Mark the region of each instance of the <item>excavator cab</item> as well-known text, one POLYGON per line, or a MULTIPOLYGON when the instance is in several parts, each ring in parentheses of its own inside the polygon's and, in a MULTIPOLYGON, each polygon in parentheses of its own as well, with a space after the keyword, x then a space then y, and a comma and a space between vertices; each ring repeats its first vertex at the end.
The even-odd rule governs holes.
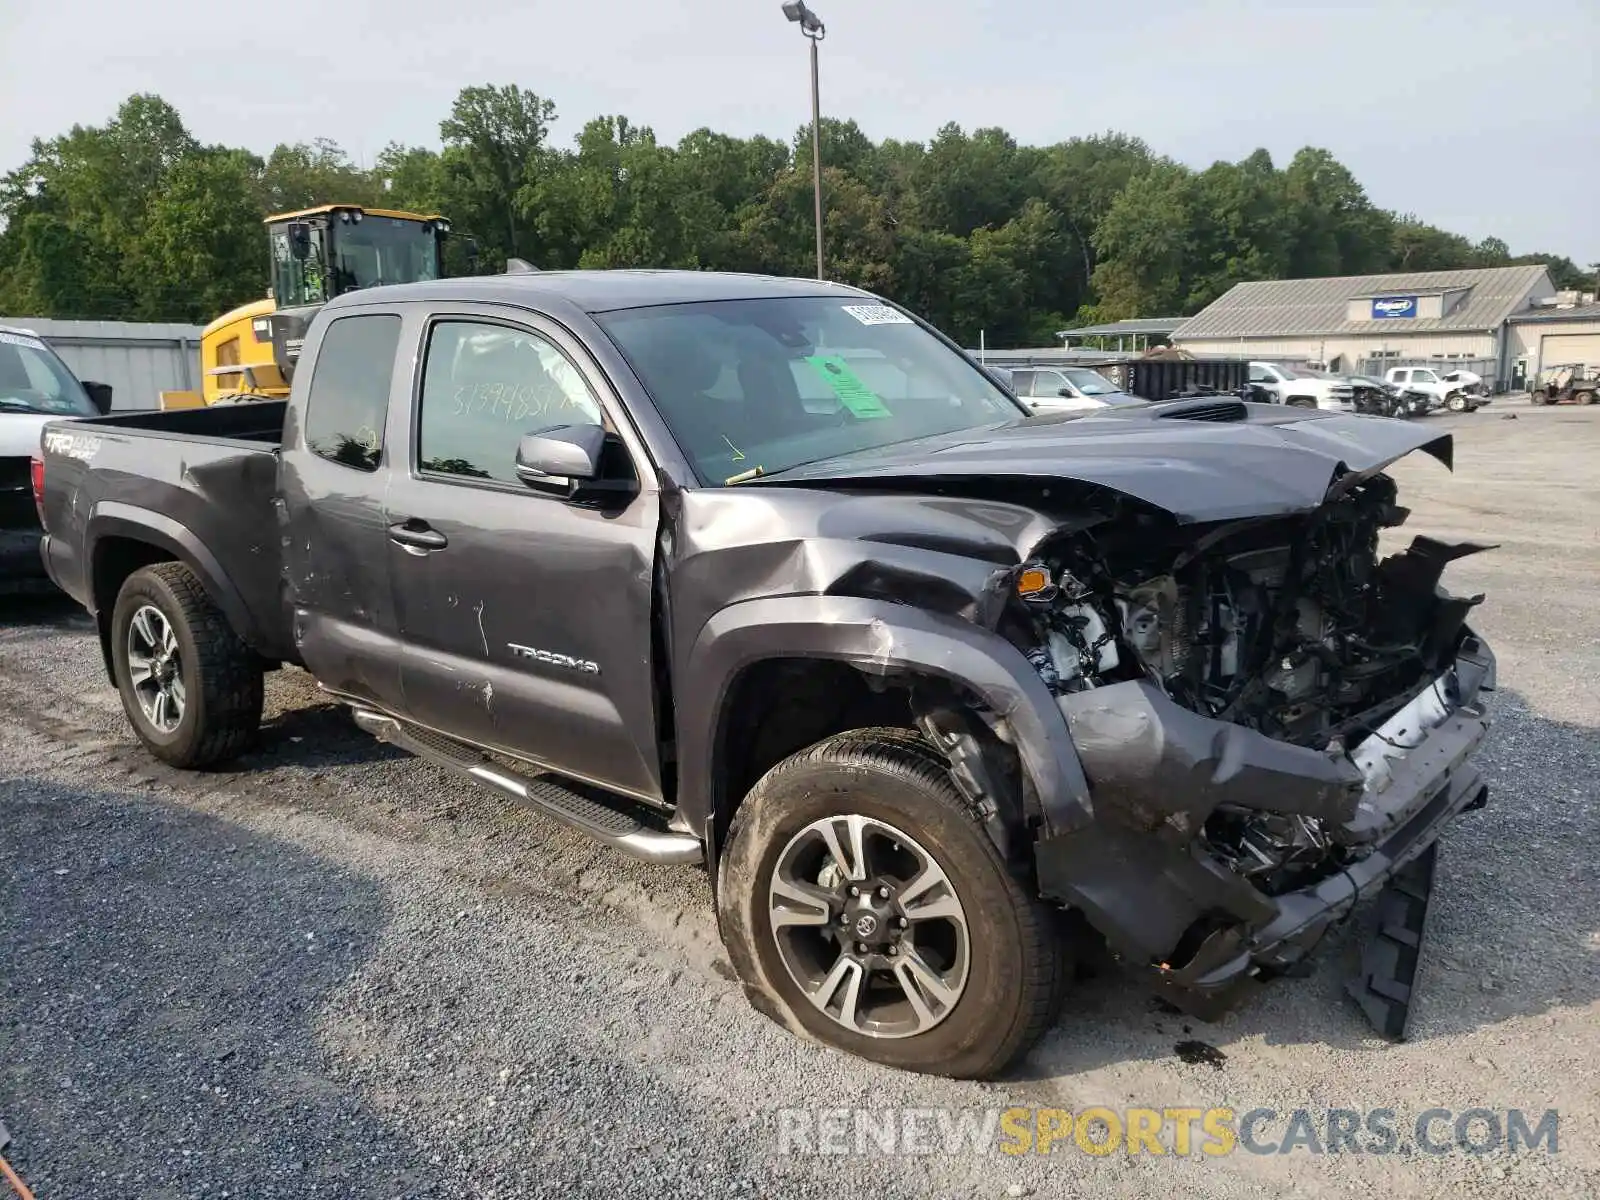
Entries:
POLYGON ((265 220, 271 252, 271 291, 268 299, 249 303, 217 318, 203 329, 201 343, 202 392, 163 392, 162 407, 182 407, 242 399, 286 397, 306 329, 314 313, 334 296, 367 288, 441 278, 444 242, 451 229, 442 216, 343 204, 272 215, 265 220))
POLYGON ((271 316, 273 358, 285 384, 290 381, 307 325, 318 308, 336 296, 361 289, 441 278, 444 240, 449 234, 449 222, 439 216, 346 205, 330 205, 266 218, 272 253, 272 283, 276 307, 271 316))

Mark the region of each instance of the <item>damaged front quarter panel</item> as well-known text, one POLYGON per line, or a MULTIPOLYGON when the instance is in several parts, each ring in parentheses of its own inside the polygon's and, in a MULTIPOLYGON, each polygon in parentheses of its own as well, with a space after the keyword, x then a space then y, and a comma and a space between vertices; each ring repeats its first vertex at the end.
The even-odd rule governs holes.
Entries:
POLYGON ((883 449, 685 497, 673 558, 673 629, 685 721, 684 802, 705 788, 705 827, 716 809, 714 733, 696 745, 696 727, 717 728, 713 702, 747 662, 774 654, 834 658, 880 678, 941 678, 970 698, 989 727, 923 710, 919 722, 975 789, 1006 787, 981 742, 1012 744, 1037 808, 1023 827, 1002 802, 996 842, 1032 846, 1034 879, 1042 896, 1082 912, 1115 950, 1196 1014, 1220 1012, 1257 978, 1296 962, 1334 921, 1429 846, 1449 819, 1484 793, 1468 759, 1488 722, 1474 705, 1493 660, 1463 620, 1479 598, 1446 597, 1436 586, 1447 562, 1483 548, 1417 539, 1407 551, 1379 560, 1379 533, 1406 520, 1384 467, 1418 448, 1450 465, 1450 438, 1399 423, 1238 405, 1246 419, 1213 424, 1132 414, 1002 428, 985 437, 883 449), (1398 759, 1370 749, 1380 735, 1406 747, 1398 759))

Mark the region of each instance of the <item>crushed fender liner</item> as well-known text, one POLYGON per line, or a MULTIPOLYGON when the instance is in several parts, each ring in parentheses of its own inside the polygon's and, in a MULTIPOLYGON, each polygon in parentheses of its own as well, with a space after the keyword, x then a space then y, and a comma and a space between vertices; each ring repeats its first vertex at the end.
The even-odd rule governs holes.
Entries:
POLYGON ((1377 894, 1394 875, 1429 848, 1456 813, 1484 802, 1487 788, 1469 761, 1490 724, 1474 703, 1481 688, 1493 687, 1494 659, 1486 644, 1468 632, 1454 663, 1384 723, 1351 757, 1297 747, 1185 710, 1145 683, 1122 684, 1059 698, 1089 781, 1095 821, 1080 830, 1039 840, 1035 848, 1039 891, 1047 898, 1080 910, 1122 957, 1149 970, 1171 1002, 1207 1020, 1235 1005, 1262 975, 1288 971, 1362 899, 1377 894), (1206 816, 1220 804, 1335 820, 1347 861, 1314 884, 1274 896, 1257 889, 1208 851, 1199 833, 1206 816))

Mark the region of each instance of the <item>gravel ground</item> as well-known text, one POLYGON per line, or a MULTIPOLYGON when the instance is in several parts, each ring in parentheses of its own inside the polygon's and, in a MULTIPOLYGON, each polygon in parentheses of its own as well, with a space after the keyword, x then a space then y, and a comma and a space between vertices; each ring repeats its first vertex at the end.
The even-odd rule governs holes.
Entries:
POLYGON ((800 1042, 751 1012, 728 977, 702 872, 636 865, 366 739, 295 671, 271 678, 266 746, 234 772, 190 776, 161 767, 132 742, 84 618, 59 602, 10 602, 0 613, 0 1114, 17 1140, 8 1156, 45 1200, 164 1197, 828 1196, 1171 1195, 1598 1195, 1600 1188, 1600 888, 1592 862, 1600 837, 1600 648, 1592 614, 1600 594, 1600 411, 1498 404, 1471 417, 1431 419, 1458 433, 1456 476, 1421 458, 1399 468, 1413 530, 1498 542, 1502 548, 1452 566, 1452 587, 1490 593, 1478 623, 1501 657, 1496 729, 1481 758, 1493 799, 1447 833, 1411 1043, 1379 1041, 1339 992, 1351 939, 1337 936, 1308 977, 1280 981, 1216 1026, 1167 1013, 1113 970, 1083 981, 1057 1027, 1008 1081, 980 1086, 898 1074, 800 1042), (1402 1127, 1427 1107, 1560 1109, 1560 1154, 1194 1156, 777 1155, 777 1108, 960 1108, 1087 1105, 1397 1109, 1402 1127), (1173 1048, 1200 1039, 1226 1057, 1188 1064, 1173 1048))

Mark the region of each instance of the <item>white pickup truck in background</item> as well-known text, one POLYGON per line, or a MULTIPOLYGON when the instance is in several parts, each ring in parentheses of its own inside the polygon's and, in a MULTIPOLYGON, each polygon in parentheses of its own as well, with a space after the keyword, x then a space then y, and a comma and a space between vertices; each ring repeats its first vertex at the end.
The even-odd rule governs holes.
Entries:
POLYGON ((1354 411, 1354 388, 1343 378, 1301 366, 1265 361, 1251 361, 1248 365, 1250 383, 1272 394, 1276 402, 1296 407, 1324 409, 1334 411, 1354 411))
POLYGON ((1490 398, 1481 387, 1481 378, 1468 371, 1453 371, 1444 377, 1435 369, 1419 367, 1398 367, 1387 370, 1385 381, 1403 390, 1429 396, 1435 407, 1444 407, 1453 412, 1466 413, 1490 403, 1490 398))

